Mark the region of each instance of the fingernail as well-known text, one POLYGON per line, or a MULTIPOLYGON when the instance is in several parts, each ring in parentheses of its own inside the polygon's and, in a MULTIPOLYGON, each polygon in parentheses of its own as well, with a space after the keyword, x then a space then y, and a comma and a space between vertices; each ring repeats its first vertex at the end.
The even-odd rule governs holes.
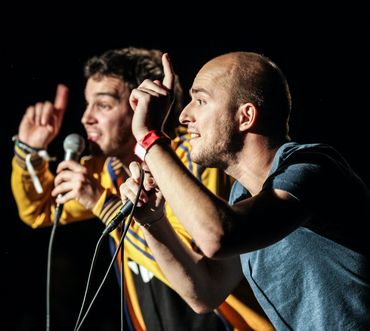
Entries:
POLYGON ((150 185, 154 185, 155 183, 154 179, 153 178, 149 178, 148 180, 148 184, 150 185))

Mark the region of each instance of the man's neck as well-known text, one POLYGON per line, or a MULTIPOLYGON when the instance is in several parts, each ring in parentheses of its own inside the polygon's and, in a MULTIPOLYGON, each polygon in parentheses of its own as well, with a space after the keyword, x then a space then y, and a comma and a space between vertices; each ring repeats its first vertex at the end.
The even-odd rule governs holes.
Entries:
POLYGON ((245 142, 243 149, 238 154, 236 161, 227 168, 226 173, 238 180, 252 195, 258 194, 261 190, 264 183, 267 178, 273 162, 276 152, 281 145, 276 144, 272 147, 268 140, 255 137, 245 142))

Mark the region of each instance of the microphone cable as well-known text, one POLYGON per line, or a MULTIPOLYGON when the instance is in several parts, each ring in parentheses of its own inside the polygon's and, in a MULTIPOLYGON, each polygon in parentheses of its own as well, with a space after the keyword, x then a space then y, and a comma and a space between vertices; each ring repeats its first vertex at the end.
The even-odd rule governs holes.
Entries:
MULTIPOLYGON (((106 237, 107 233, 103 233, 100 237, 97 244, 94 254, 89 273, 84 295, 83 300, 77 320, 75 326, 74 331, 78 331, 81 327, 87 316, 101 289, 104 284, 113 265, 115 261, 119 251, 123 245, 123 241, 132 222, 132 218, 138 202, 141 191, 142 191, 145 173, 143 169, 141 169, 140 183, 139 188, 131 212, 127 218, 127 224, 124 228, 123 232, 118 245, 109 265, 107 270, 100 284, 87 309, 82 318, 81 317, 86 300, 88 290, 90 286, 92 272, 95 265, 98 250, 100 247, 102 240, 106 237)), ((121 295, 121 330, 123 330, 123 295, 121 295)), ((123 272, 123 250, 122 253, 121 276, 123 272)), ((121 283, 121 288, 123 285, 121 283)))
MULTIPOLYGON (((46 297, 46 331, 50 331, 50 309, 51 303, 50 305, 51 266, 52 253, 53 249, 55 235, 57 226, 61 217, 64 205, 58 203, 55 208, 54 221, 49 241, 48 249, 47 264, 46 297)), ((85 147, 85 141, 79 134, 71 133, 64 139, 63 146, 65 153, 64 160, 71 160, 78 161, 80 156, 83 151, 85 147)))
POLYGON ((51 267, 51 262, 54 240, 57 226, 59 222, 63 209, 63 204, 57 204, 55 211, 54 217, 54 221, 49 240, 48 250, 47 263, 47 269, 46 290, 46 331, 50 330, 50 301, 51 267))

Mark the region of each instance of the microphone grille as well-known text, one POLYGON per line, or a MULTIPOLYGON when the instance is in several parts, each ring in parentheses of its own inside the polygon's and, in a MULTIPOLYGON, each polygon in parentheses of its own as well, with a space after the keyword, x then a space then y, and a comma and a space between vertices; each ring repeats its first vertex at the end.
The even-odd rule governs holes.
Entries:
POLYGON ((85 141, 83 137, 78 134, 74 133, 70 134, 65 138, 63 145, 65 152, 67 152, 67 151, 72 153, 81 154, 85 148, 85 141))

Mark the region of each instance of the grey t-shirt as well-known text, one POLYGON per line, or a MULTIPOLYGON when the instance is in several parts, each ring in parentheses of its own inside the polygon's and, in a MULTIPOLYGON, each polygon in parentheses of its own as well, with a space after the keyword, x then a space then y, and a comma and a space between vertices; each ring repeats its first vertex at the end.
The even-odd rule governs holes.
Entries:
MULTIPOLYGON (((321 144, 304 145, 291 142, 280 147, 275 156, 269 176, 263 186, 263 190, 274 188, 281 189, 292 194, 307 208, 311 210, 313 217, 300 227, 281 240, 265 248, 240 255, 244 274, 251 286, 257 299, 277 330, 370 330, 370 280, 369 271, 370 267, 367 243, 369 235, 366 229, 370 220, 370 193, 364 184, 337 152, 329 146, 321 144)), ((230 197, 230 204, 249 197, 249 193, 239 183, 235 182, 230 197)), ((283 222, 283 219, 276 219, 276 222, 283 222)))

